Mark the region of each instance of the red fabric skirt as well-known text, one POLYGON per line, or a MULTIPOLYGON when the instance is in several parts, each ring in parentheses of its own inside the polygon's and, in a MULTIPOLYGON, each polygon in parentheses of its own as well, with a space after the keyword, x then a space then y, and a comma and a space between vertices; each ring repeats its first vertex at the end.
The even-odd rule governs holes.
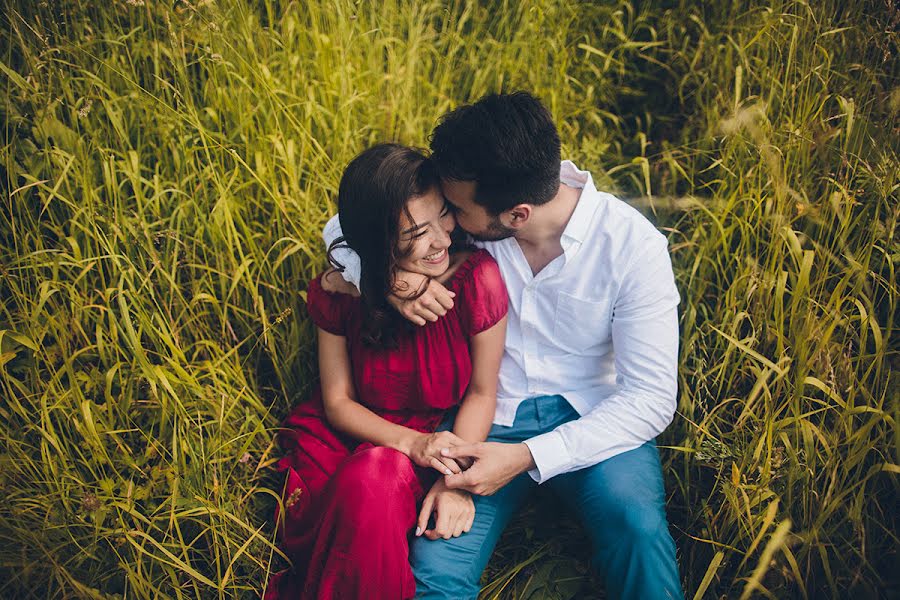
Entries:
MULTIPOLYGON (((418 467, 404 454, 391 448, 356 443, 331 428, 326 421, 320 393, 318 389, 311 399, 295 408, 286 420, 278 438, 285 455, 278 463, 278 469, 286 472, 283 515, 277 515, 281 548, 292 561, 293 568, 276 575, 270 580, 264 598, 268 600, 309 599, 351 599, 392 600, 412 598, 415 593, 415 583, 409 561, 409 538, 416 523, 419 505, 436 476, 431 470, 418 467)), ((402 413, 382 416, 405 426, 424 432, 435 431, 443 415, 439 410, 426 413, 402 413)))

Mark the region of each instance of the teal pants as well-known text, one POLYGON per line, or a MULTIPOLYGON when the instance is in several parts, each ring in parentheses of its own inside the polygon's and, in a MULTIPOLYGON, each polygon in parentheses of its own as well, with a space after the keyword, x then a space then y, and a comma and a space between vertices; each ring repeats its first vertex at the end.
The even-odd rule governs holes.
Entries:
MULTIPOLYGON (((673 542, 665 515, 665 497, 661 466, 655 441, 651 440, 638 448, 621 454, 588 468, 559 475, 545 483, 580 521, 591 540, 593 565, 605 580, 607 597, 615 599, 679 600, 683 598, 673 542)), ((431 540, 424 537, 414 538, 410 556, 417 587, 416 598, 456 600, 477 598, 480 577, 504 528, 537 484, 524 472, 492 496, 474 496, 476 515, 472 529, 458 538, 431 540)), ((519 406, 513 427, 493 425, 488 437, 489 441, 517 443, 550 430, 579 416, 562 396, 543 396, 526 400, 519 406)), ((449 428, 453 421, 448 419, 441 428, 449 428)))

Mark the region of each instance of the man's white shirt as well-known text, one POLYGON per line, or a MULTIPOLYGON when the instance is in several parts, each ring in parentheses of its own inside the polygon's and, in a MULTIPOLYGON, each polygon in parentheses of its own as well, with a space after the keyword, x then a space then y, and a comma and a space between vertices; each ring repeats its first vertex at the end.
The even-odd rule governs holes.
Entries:
MULTIPOLYGON (((561 183, 582 189, 578 203, 561 237, 562 253, 535 276, 515 238, 475 244, 488 250, 498 263, 510 297, 505 351, 500 368, 495 424, 512 427, 519 404, 528 397, 561 394, 581 416, 554 429, 525 441, 537 465, 528 474, 540 484, 559 474, 585 468, 639 446, 661 433, 673 418, 676 405, 678 349, 678 296, 665 237, 639 212, 611 194, 596 191, 590 172, 580 170, 570 161, 561 162, 561 183)), ((359 286, 359 259, 351 249, 337 249, 332 256, 345 267, 344 278, 359 286)), ((330 220, 322 232, 327 246, 341 234, 337 215, 330 220)))

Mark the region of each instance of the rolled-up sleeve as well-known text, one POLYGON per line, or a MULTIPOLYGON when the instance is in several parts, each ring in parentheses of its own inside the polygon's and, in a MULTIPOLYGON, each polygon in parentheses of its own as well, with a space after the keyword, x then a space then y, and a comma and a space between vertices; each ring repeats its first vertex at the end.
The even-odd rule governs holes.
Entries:
POLYGON ((679 337, 677 307, 679 299, 665 238, 661 234, 645 241, 644 250, 630 265, 614 305, 611 334, 615 360, 616 383, 614 387, 580 390, 565 394, 574 405, 595 406, 589 412, 546 433, 526 440, 537 467, 528 473, 536 482, 542 483, 559 474, 588 467, 640 446, 662 432, 673 419, 677 403, 677 374, 679 337), (572 396, 582 395, 573 402, 572 396))
MULTIPOLYGON (((353 284, 358 290, 360 285, 361 269, 361 264, 359 256, 355 251, 345 245, 342 244, 335 247, 331 254, 332 258, 343 267, 341 274, 344 279, 353 284)), ((322 233, 326 249, 330 248, 333 242, 343 235, 338 215, 336 213, 326 224, 322 233)))

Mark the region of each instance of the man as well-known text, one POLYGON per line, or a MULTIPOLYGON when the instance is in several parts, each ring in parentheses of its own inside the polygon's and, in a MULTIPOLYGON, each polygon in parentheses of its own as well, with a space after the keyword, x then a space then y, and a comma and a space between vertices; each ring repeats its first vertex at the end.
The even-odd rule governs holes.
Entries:
MULTIPOLYGON (((480 576, 504 527, 536 484, 548 485, 578 517, 591 538, 594 565, 604 577, 610 598, 682 599, 674 546, 665 516, 663 480, 655 439, 672 420, 676 404, 678 331, 676 290, 665 238, 641 214, 613 196, 596 190, 590 174, 560 159, 560 139, 547 109, 529 93, 490 95, 446 114, 433 133, 431 147, 446 200, 456 208, 457 223, 496 258, 510 294, 510 307, 506 347, 500 370, 496 417, 487 442, 445 449, 447 458, 475 459, 469 470, 445 477, 448 487, 472 492, 476 513, 472 529, 460 537, 418 536, 411 547, 411 560, 417 583, 417 598, 476 598, 480 576)), ((438 319, 453 305, 450 293, 432 281, 424 294, 413 300, 397 299, 397 310, 419 325, 438 319)), ((359 264, 348 250, 334 258, 346 265, 345 278, 358 281, 359 264)), ((325 229, 326 244, 339 235, 336 218, 325 229)), ((404 274, 401 278, 415 289, 427 282, 404 274)))

